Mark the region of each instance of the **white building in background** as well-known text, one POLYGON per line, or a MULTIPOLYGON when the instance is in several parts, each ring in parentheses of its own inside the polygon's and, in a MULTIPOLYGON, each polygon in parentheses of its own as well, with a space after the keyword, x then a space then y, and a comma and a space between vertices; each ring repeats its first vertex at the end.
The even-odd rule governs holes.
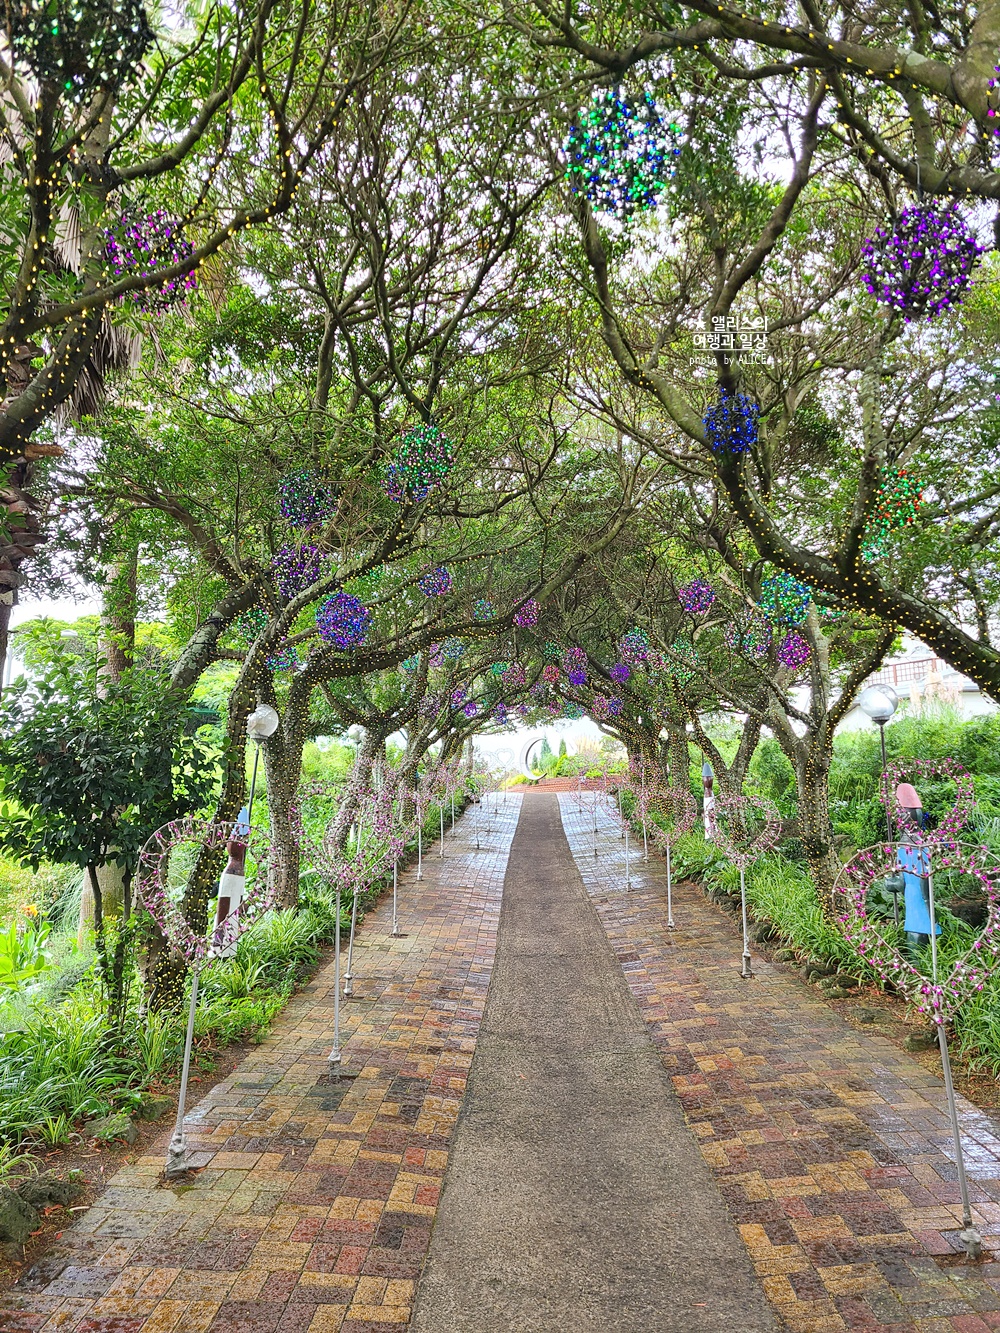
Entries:
MULTIPOLYGON (((900 711, 897 716, 918 716, 942 707, 953 709, 963 719, 996 712, 998 705, 981 691, 977 684, 940 659, 922 643, 913 643, 901 656, 889 662, 865 681, 865 685, 888 684, 894 688, 900 700, 900 711)), ((871 723, 855 704, 842 722, 839 729, 854 730, 870 727, 871 723)))

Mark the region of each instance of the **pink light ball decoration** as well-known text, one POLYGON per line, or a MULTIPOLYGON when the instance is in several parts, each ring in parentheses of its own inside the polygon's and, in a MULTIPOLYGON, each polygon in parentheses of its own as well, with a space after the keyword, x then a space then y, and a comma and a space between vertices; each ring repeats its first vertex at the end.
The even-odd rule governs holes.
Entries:
POLYGON ((575 670, 586 669, 587 661, 587 654, 581 647, 574 646, 565 650, 562 659, 563 670, 568 675, 575 670))
POLYGON ((835 901, 839 901, 838 922, 862 959, 884 983, 892 984, 922 1013, 939 1026, 950 1020, 968 999, 982 990, 1000 954, 1000 871, 995 854, 985 847, 923 840, 932 877, 947 869, 979 879, 987 901, 987 919, 981 933, 936 984, 884 937, 877 919, 867 915, 867 893, 874 883, 898 871, 898 844, 879 843, 858 853, 843 868, 834 889, 835 901))
POLYGON ((337 648, 345 651, 359 646, 364 643, 371 623, 372 613, 356 596, 339 592, 325 602, 315 616, 319 637, 337 648))
POLYGON ((453 577, 445 566, 437 566, 423 574, 418 581, 418 587, 423 594, 428 597, 435 597, 447 595, 453 588, 453 577))
POLYGON ((520 607, 514 615, 514 624, 522 628, 530 628, 537 625, 540 611, 540 603, 533 598, 528 598, 520 607))
POLYGON ((553 686, 558 685, 560 678, 560 673, 558 667, 551 663, 547 663, 543 668, 542 673, 542 679, 548 685, 553 686))
POLYGON ((600 720, 606 719, 609 713, 609 701, 608 697, 602 694, 595 694, 591 704, 591 713, 594 718, 600 720))
POLYGON ((716 600, 716 594, 714 589, 705 579, 697 578, 678 590, 678 598, 684 610, 693 615, 703 615, 709 610, 716 600))
POLYGON ((283 518, 294 528, 308 528, 324 522, 336 512, 337 495, 330 483, 317 472, 311 469, 298 469, 281 477, 278 490, 279 509, 283 518))
MULTIPOLYGON (((154 213, 144 215, 134 210, 124 210, 116 227, 105 231, 105 255, 114 279, 154 274, 157 269, 171 267, 186 260, 192 253, 192 245, 184 236, 181 222, 168 216, 161 208, 154 213)), ((123 298, 145 313, 164 312, 197 286, 197 276, 192 272, 146 289, 129 293, 123 298)))
POLYGON ((717 798, 718 840, 724 852, 737 868, 743 870, 776 846, 781 834, 781 818, 775 805, 767 799, 739 793, 717 798), (764 822, 757 833, 749 832, 748 817, 755 814, 764 822), (744 838, 732 839, 730 824, 743 824, 744 838))
POLYGON ((795 631, 789 631, 779 644, 777 650, 777 657, 781 665, 789 669, 796 669, 802 666, 809 658, 811 649, 807 641, 795 631))
POLYGON ((907 321, 925 316, 930 319, 961 302, 983 250, 955 204, 929 200, 911 206, 903 211, 893 231, 881 228, 862 245, 863 277, 867 290, 879 302, 904 314, 907 321))
POLYGON ((221 875, 227 843, 237 841, 247 845, 245 889, 236 919, 230 919, 221 927, 229 939, 241 934, 275 905, 274 895, 268 884, 273 850, 264 831, 252 829, 237 836, 236 822, 215 822, 189 816, 163 825, 147 841, 140 855, 135 878, 136 898, 146 909, 176 952, 191 962, 202 962, 210 952, 213 940, 207 911, 204 931, 195 931, 187 919, 178 900, 172 895, 170 882, 171 852, 189 844, 219 853, 221 875))
POLYGON ((515 662, 509 665, 505 670, 502 677, 504 684, 509 688, 518 688, 523 687, 526 683, 526 674, 523 665, 515 662))
POLYGON ((623 663, 616 663, 610 667, 609 676, 612 681, 617 684, 623 684, 627 682, 631 675, 631 670, 629 666, 623 663))
POLYGON ((273 556, 271 564, 273 581, 283 599, 289 601, 320 580, 322 573, 323 555, 315 545, 307 544, 301 546, 287 545, 280 547, 273 556))
MULTIPOLYGON (((921 831, 923 843, 943 843, 953 841, 956 834, 965 827, 975 807, 974 778, 962 765, 949 757, 936 760, 911 759, 892 761, 887 770, 888 788, 894 793, 900 782, 910 782, 915 786, 924 780, 949 779, 955 783, 955 800, 952 808, 933 830, 921 831)), ((900 810, 893 793, 894 821, 898 829, 900 810)), ((880 799, 883 805, 887 802, 884 785, 880 784, 880 799)))

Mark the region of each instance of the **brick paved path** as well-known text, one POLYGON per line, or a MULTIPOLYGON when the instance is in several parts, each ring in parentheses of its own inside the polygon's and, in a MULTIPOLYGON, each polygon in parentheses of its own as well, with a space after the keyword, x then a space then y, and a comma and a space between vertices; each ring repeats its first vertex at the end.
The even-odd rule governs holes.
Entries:
MULTIPOLYGON (((663 862, 656 856, 643 866, 641 839, 632 844, 632 893, 624 893, 623 843, 600 798, 596 858, 592 797, 560 799, 564 825, 587 889, 685 1108, 692 1129, 739 1226, 770 1300, 794 1333, 832 1333, 844 1329, 900 1333, 983 1333, 1000 1327, 1000 1264, 990 1252, 979 1264, 968 1264, 955 1239, 961 1214, 942 1081, 877 1033, 854 1029, 789 969, 754 958, 755 980, 740 979, 737 924, 690 885, 674 889, 675 931, 667 930, 663 862)), ((1000 1122, 962 1100, 961 1118, 976 1219, 990 1251, 1000 1251, 1000 1122)))
POLYGON ((475 851, 476 811, 461 819, 441 861, 432 846, 419 884, 412 870, 400 879, 400 938, 391 938, 391 900, 385 901, 363 921, 355 950, 353 999, 341 1008, 347 1037, 344 1068, 359 1070, 356 1080, 330 1081, 326 1059, 332 1039, 333 961, 290 1001, 267 1040, 191 1111, 187 1122, 202 1170, 186 1188, 166 1188, 159 1180, 168 1131, 154 1154, 120 1170, 105 1193, 0 1303, 0 1333, 334 1333, 394 1333, 408 1321, 485 999, 492 964, 506 858, 520 807, 519 795, 489 798, 498 806, 492 832, 475 851))

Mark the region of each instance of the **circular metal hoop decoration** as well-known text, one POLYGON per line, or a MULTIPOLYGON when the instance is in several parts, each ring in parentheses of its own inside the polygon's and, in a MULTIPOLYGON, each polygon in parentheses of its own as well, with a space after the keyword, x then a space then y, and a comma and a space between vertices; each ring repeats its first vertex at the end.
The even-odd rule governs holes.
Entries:
MULTIPOLYGON (((893 815, 897 821, 902 808, 895 799, 895 787, 903 781, 918 782, 923 779, 948 779, 954 782, 956 790, 954 806, 939 823, 936 829, 923 831, 922 835, 924 843, 951 843, 958 832, 965 827, 975 806, 974 781, 972 775, 957 761, 947 757, 939 760, 927 760, 915 759, 894 761, 887 769, 888 786, 892 789, 893 815)), ((879 791, 881 803, 886 804, 887 794, 884 789, 879 791)))
POLYGON ((669 831, 658 824, 654 824, 652 830, 654 841, 661 851, 665 851, 666 846, 693 828, 697 818, 697 805, 693 795, 688 789, 674 786, 664 786, 653 793, 648 803, 651 812, 672 821, 672 827, 669 831))
POLYGON ((948 1021, 970 997, 982 990, 1000 953, 1000 861, 987 847, 969 844, 924 841, 921 845, 932 878, 949 869, 979 879, 987 901, 987 920, 980 934, 935 984, 883 934, 878 919, 869 915, 866 900, 869 889, 878 880, 898 871, 898 843, 879 843, 860 851, 842 868, 834 887, 834 900, 838 905, 838 919, 845 935, 861 957, 885 982, 891 982, 915 1007, 939 1025, 948 1021))
POLYGON ((719 797, 716 802, 716 816, 718 821, 718 842, 729 859, 742 871, 774 847, 779 840, 781 829, 781 817, 773 803, 763 798, 740 793, 732 795, 719 797), (752 812, 758 814, 764 821, 762 829, 754 836, 738 841, 731 839, 728 825, 735 819, 745 824, 745 816, 752 812), (720 821, 728 816, 727 827, 720 821))
MULTIPOLYGON (((170 874, 171 853, 186 843, 211 851, 223 851, 234 836, 236 822, 214 822, 194 817, 188 817, 165 824, 148 839, 140 855, 136 876, 136 899, 144 906, 175 950, 192 962, 201 961, 208 955, 218 927, 207 927, 203 933, 196 932, 184 916, 180 903, 171 895, 170 874)), ((235 919, 229 917, 223 924, 228 940, 236 939, 275 905, 274 893, 269 883, 273 849, 265 832, 252 830, 238 841, 245 842, 255 861, 254 873, 246 875, 246 885, 235 919)))

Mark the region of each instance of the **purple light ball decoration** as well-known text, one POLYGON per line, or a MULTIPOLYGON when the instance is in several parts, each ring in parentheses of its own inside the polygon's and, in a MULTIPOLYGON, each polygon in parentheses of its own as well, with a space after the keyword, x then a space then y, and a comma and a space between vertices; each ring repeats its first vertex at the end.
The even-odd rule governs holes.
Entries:
POLYGON ((343 651, 362 645, 370 627, 372 612, 356 596, 339 592, 323 603, 316 616, 317 628, 320 638, 343 651))
POLYGON ((537 600, 530 598, 523 603, 514 616, 514 623, 520 628, 530 628, 537 625, 541 607, 537 600))
POLYGON ((307 544, 302 546, 286 545, 276 550, 271 563, 273 580, 282 598, 289 600, 319 581, 322 573, 323 554, 315 546, 307 544))
POLYGON ((442 701, 441 696, 437 695, 427 695, 421 700, 418 710, 421 716, 427 717, 436 715, 440 709, 442 701))
POLYGON ((744 394, 733 395, 724 393, 719 402, 708 409, 703 418, 703 423, 712 453, 734 455, 741 454, 752 448, 758 442, 760 409, 756 401, 744 394))
POLYGON ((478 623, 487 623, 495 619, 496 613, 492 603, 487 598, 477 598, 473 604, 472 612, 474 621, 478 623))
POLYGON ((803 637, 793 630, 788 633, 779 644, 777 650, 778 661, 783 666, 790 669, 796 669, 802 666, 808 659, 810 655, 810 647, 808 643, 803 637))
POLYGON ((266 668, 273 672, 281 672, 294 670, 299 662, 297 648, 286 640, 282 640, 276 647, 274 653, 266 658, 265 663, 266 668))
POLYGON ((609 675, 611 680, 617 684, 623 684, 627 682, 631 675, 631 670, 629 666, 624 663, 616 663, 610 668, 609 675))
POLYGON ((478 712, 478 704, 473 699, 464 704, 463 712, 466 717, 471 718, 477 716, 478 712))
POLYGON ((585 669, 579 667, 575 667, 568 672, 568 678, 569 684, 576 687, 580 687, 586 685, 587 681, 587 673, 585 669))
POLYGON ((308 528, 324 522, 332 516, 336 509, 337 497, 335 490, 318 472, 310 469, 298 469, 281 477, 278 490, 279 509, 282 516, 293 528, 308 528))
POLYGON ((880 227, 862 246, 863 280, 868 291, 877 301, 904 314, 906 321, 925 316, 929 320, 961 301, 971 282, 971 277, 983 251, 954 201, 947 203, 931 200, 915 204, 904 210, 892 231, 880 227))
POLYGON ((507 722, 508 714, 508 708, 504 700, 498 700, 493 706, 493 715, 496 721, 502 725, 507 722))
POLYGON ((608 716, 609 708, 609 702, 608 697, 602 694, 596 694, 593 698, 591 705, 591 713, 594 718, 599 720, 603 720, 608 716))
POLYGON ((437 566, 423 574, 418 581, 418 587, 423 594, 428 597, 446 596, 453 588, 453 577, 445 566, 437 566))
POLYGON ((428 653, 428 660, 430 668, 438 668, 443 666, 445 661, 442 643, 432 643, 429 648, 428 653))
POLYGON ((587 656, 585 652, 582 648, 576 646, 566 649, 562 656, 563 662, 563 669, 568 675, 575 670, 581 669, 585 670, 587 662, 587 656))
POLYGON ((630 630, 622 637, 619 647, 622 661, 633 666, 638 665, 646 660, 649 652, 649 639, 644 631, 636 627, 630 630))
MULTIPOLYGON (((143 214, 130 210, 124 211, 115 227, 105 231, 105 254, 113 279, 150 275, 158 269, 172 266, 185 260, 191 255, 193 247, 183 235, 182 225, 179 220, 170 218, 160 209, 153 214, 143 214)), ((126 294, 125 299, 142 311, 149 313, 165 311, 197 286, 195 272, 183 276, 173 278, 159 285, 126 294)))
POLYGON ((526 685, 526 675, 524 666, 516 662, 509 665, 504 672, 502 677, 505 685, 509 688, 518 688, 526 685))
POLYGON ((456 708, 463 704, 466 698, 466 690, 462 686, 452 691, 451 698, 451 705, 456 708))
POLYGON ((424 500, 433 488, 440 486, 453 466, 454 452, 452 444, 436 425, 428 423, 411 428, 404 433, 399 446, 387 469, 386 480, 386 494, 396 503, 424 500))
POLYGON ((678 589, 678 598, 684 610, 693 615, 701 615, 706 613, 711 607, 716 599, 715 589, 705 579, 697 578, 690 583, 678 589))

